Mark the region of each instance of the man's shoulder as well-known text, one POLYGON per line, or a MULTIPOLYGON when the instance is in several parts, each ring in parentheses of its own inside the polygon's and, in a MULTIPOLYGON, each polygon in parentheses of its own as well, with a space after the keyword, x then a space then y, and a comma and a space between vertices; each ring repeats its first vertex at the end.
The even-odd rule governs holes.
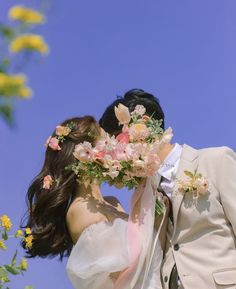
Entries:
POLYGON ((235 153, 230 147, 226 146, 220 146, 218 147, 209 147, 197 149, 194 149, 198 154, 200 158, 205 158, 210 159, 212 158, 217 159, 215 158, 221 159, 222 156, 230 154, 234 154, 235 156, 235 153))
POLYGON ((198 152, 201 154, 210 154, 214 155, 216 154, 218 155, 219 153, 222 154, 228 153, 229 151, 233 151, 230 147, 226 146, 221 146, 217 147, 210 147, 198 149, 198 152))

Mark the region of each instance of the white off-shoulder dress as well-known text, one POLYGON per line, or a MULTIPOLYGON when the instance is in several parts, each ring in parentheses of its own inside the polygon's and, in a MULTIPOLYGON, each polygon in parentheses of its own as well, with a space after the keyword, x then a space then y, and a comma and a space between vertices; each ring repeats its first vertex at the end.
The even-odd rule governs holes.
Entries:
MULTIPOLYGON (((77 242, 74 246, 68 260, 66 268, 68 277, 76 289, 108 289, 117 288, 114 281, 110 276, 111 273, 122 271, 128 267, 130 262, 130 254, 127 243, 127 232, 128 222, 122 219, 118 218, 112 223, 104 221, 91 225, 83 231, 77 242)), ((146 262, 142 265, 142 269, 134 285, 126 285, 125 288, 121 287, 123 289, 161 289, 160 270, 163 254, 159 240, 155 238, 155 230, 154 233, 153 239, 157 241, 154 248, 150 262, 146 262), (148 272, 146 269, 148 263, 148 272)))

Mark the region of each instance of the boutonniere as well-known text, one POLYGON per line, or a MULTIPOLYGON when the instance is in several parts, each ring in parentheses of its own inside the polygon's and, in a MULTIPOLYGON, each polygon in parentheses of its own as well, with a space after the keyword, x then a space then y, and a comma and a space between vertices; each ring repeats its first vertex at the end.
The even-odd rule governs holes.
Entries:
POLYGON ((200 173, 194 172, 196 173, 193 173, 189 171, 184 171, 186 178, 183 180, 179 180, 179 186, 178 188, 180 192, 185 193, 192 193, 195 198, 197 198, 207 193, 209 187, 209 183, 207 179, 200 173))

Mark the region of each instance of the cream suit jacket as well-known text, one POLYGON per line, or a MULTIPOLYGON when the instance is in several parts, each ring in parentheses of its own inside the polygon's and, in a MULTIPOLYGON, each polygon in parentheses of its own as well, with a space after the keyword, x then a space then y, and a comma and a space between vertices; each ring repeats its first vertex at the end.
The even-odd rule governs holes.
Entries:
POLYGON ((232 150, 227 147, 211 148, 196 150, 184 144, 174 188, 172 200, 173 215, 174 223, 169 222, 168 228, 166 252, 163 262, 161 274, 164 289, 169 289, 169 282, 171 271, 176 262, 178 273, 184 289, 236 289, 236 155, 232 150), (185 170, 202 173, 209 181, 209 189, 207 193, 194 200, 191 192, 183 194, 178 189, 178 180, 182 180, 186 177, 184 173, 185 170))

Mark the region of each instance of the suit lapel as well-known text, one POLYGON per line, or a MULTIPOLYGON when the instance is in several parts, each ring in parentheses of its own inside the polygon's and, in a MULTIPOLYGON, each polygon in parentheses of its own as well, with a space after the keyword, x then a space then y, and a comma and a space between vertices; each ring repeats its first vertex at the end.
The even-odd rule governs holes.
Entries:
POLYGON ((172 204, 173 216, 174 224, 173 237, 175 233, 178 217, 179 212, 181 205, 183 201, 184 195, 181 191, 180 193, 178 189, 179 183, 178 185, 178 180, 182 180, 186 178, 184 171, 188 171, 195 172, 197 168, 198 162, 198 155, 197 150, 196 150, 191 147, 187 145, 183 145, 183 149, 180 160, 178 171, 177 171, 175 183, 172 198, 172 204))

